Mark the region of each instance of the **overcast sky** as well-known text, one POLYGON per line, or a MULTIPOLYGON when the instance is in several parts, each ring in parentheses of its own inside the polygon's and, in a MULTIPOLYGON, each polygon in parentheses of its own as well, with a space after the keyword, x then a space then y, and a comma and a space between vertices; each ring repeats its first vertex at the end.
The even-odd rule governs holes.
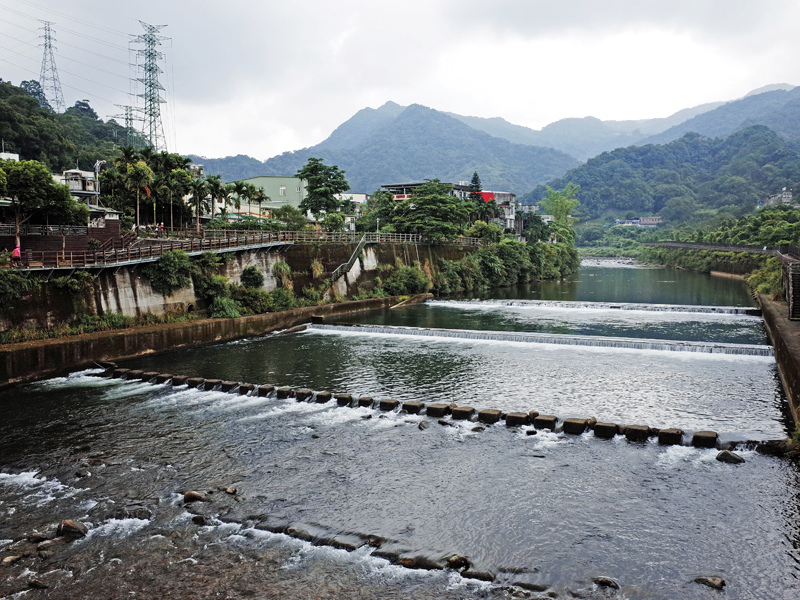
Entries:
POLYGON ((0 78, 18 85, 24 79, 38 79, 42 61, 40 20, 51 21, 57 48, 55 57, 67 106, 85 97, 104 120, 141 100, 130 96, 136 71, 127 65, 137 62, 135 36, 144 33, 139 21, 164 26, 162 50, 163 119, 169 150, 212 157, 245 154, 261 159, 319 143, 361 108, 379 106, 390 100, 403 105, 414 103, 464 115, 500 118, 536 129, 561 118, 593 116, 603 119, 662 118, 688 106, 740 97, 751 90, 772 83, 800 84, 800 2, 796 0, 343 0, 283 0, 140 0, 130 3, 77 0, 0 0, 0 78))

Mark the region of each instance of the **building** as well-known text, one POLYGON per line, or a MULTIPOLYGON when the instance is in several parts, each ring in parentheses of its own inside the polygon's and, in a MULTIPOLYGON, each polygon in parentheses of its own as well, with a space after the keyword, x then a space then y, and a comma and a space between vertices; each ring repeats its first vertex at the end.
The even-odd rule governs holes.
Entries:
POLYGON ((85 201, 90 204, 96 204, 99 193, 99 189, 96 172, 92 171, 84 171, 77 169, 65 170, 61 175, 53 174, 52 176, 56 183, 69 187, 70 195, 74 198, 85 201))
MULTIPOLYGON (((391 192, 396 200, 404 200, 414 195, 415 190, 420 186, 430 182, 432 180, 425 180, 421 182, 415 182, 392 184, 386 184, 381 186, 381 190, 391 192)), ((441 182, 450 186, 450 195, 456 197, 463 199, 467 198, 470 192, 470 186, 463 182, 456 184, 441 182)))
POLYGON ((654 227, 660 225, 662 222, 662 216, 643 216, 639 218, 639 226, 644 227, 654 227))
POLYGON ((792 189, 784 187, 781 192, 781 193, 768 196, 765 200, 759 203, 758 207, 760 208, 766 206, 776 206, 783 205, 794 206, 792 189))
POLYGON ((254 185, 257 189, 261 188, 268 199, 261 203, 260 209, 256 204, 249 207, 245 204, 241 209, 243 216, 249 215, 255 217, 270 217, 271 211, 286 206, 291 206, 297 210, 307 193, 305 181, 297 177, 281 176, 257 176, 240 181, 254 185))

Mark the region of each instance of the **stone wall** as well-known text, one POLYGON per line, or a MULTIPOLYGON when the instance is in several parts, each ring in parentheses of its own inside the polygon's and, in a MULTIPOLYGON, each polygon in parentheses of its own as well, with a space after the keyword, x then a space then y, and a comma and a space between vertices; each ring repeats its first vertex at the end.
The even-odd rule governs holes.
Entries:
MULTIPOLYGON (((120 313, 130 317, 140 317, 148 313, 153 315, 184 314, 195 311, 203 312, 206 308, 204 300, 197 297, 191 285, 166 297, 154 291, 143 273, 144 264, 103 269, 97 273, 94 293, 87 295, 85 311, 90 314, 120 313)), ((356 244, 336 243, 308 243, 278 248, 240 251, 223 254, 226 259, 221 274, 238 283, 245 268, 255 265, 264 275, 263 290, 271 291, 280 285, 272 273, 275 263, 284 259, 291 267, 294 290, 299 296, 304 286, 318 286, 338 267, 348 261, 356 248, 356 244), (311 263, 316 259, 322 263, 324 272, 317 279, 312 276, 311 263)), ((380 264, 394 265, 398 258, 408 266, 419 260, 422 265, 434 270, 439 258, 457 260, 475 248, 469 247, 416 245, 412 244, 381 244, 365 246, 349 272, 335 283, 335 291, 342 297, 351 297, 364 291, 370 291, 380 264)), ((0 331, 19 324, 47 327, 76 318, 75 302, 66 291, 45 284, 41 290, 13 309, 7 317, 0 317, 0 331)))

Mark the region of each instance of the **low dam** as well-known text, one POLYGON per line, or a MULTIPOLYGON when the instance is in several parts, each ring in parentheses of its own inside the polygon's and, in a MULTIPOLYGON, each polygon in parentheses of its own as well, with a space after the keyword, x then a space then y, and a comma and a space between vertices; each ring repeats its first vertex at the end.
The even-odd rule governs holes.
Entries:
POLYGON ((670 310, 620 310, 607 305, 626 303, 756 308, 741 282, 694 273, 614 266, 585 265, 574 277, 455 300, 336 316, 286 335, 250 338, 119 361, 109 377, 98 377, 102 369, 81 370, 0 391, 0 454, 5 458, 0 474, 0 561, 8 559, 0 596, 22 593, 38 579, 51 597, 100 599, 107 589, 124 589, 142 595, 192 594, 195 588, 249 596, 350 598, 386 599, 626 598, 630 600, 704 600, 713 597, 780 599, 800 595, 800 516, 795 501, 800 473, 792 461, 759 453, 751 443, 784 439, 793 428, 773 356, 768 353, 702 352, 604 345, 615 338, 656 345, 768 348, 763 322, 755 314, 670 310), (71 520, 84 525, 85 535, 70 542, 58 534, 60 523, 71 520), (516 342, 514 338, 597 339, 598 345, 516 342), (737 464, 717 460, 725 447, 745 460, 737 464), (530 301, 578 302, 590 307, 544 306, 530 301), (725 585, 721 593, 698 581, 719 581, 725 585), (438 331, 436 335, 407 335, 407 330, 438 331))

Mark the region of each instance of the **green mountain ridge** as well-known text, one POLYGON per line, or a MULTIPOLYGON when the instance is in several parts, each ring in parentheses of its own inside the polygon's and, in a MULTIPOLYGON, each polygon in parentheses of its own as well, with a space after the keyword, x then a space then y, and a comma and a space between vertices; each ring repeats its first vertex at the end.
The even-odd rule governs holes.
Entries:
MULTIPOLYGON (((696 133, 688 133, 679 139, 664 145, 633 146, 603 153, 548 184, 554 188, 560 189, 571 183, 582 186, 577 197, 581 204, 579 215, 592 218, 629 211, 637 215, 661 215, 665 221, 674 223, 700 221, 715 217, 741 216, 750 212, 769 195, 777 193, 784 187, 800 189, 800 143, 787 141, 765 126, 757 124, 722 138, 709 138, 696 133)), ((539 186, 521 198, 523 204, 534 204, 547 195, 545 186, 539 186)))

